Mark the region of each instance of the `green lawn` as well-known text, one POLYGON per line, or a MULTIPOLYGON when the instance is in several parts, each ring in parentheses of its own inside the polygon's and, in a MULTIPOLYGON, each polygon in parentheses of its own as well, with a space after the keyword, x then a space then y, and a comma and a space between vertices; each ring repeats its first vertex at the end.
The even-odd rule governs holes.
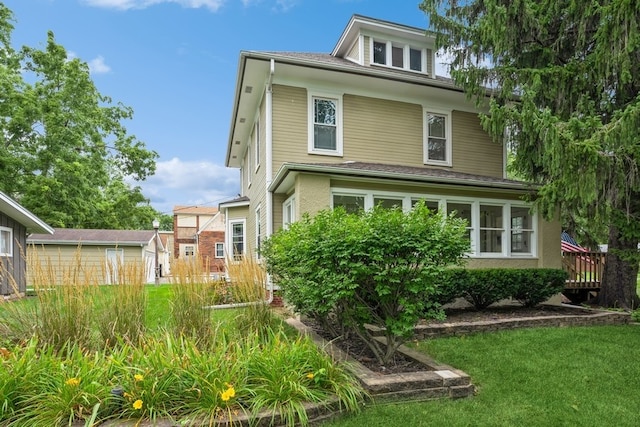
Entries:
POLYGON ((640 325, 562 328, 545 328, 482 334, 459 338, 444 338, 418 343, 417 348, 439 360, 463 370, 471 376, 478 389, 476 397, 459 400, 442 400, 414 403, 374 405, 366 409, 362 414, 325 423, 322 427, 434 426, 639 426, 640 400, 640 325))

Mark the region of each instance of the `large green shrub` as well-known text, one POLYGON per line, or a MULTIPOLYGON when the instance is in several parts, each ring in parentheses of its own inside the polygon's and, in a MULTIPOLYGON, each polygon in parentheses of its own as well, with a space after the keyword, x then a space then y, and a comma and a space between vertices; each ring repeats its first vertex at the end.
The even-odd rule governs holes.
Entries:
POLYGON ((382 364, 387 363, 401 344, 413 334, 413 328, 420 318, 435 316, 439 311, 431 298, 434 294, 436 281, 446 267, 461 263, 469 244, 465 237, 465 221, 429 211, 423 203, 419 203, 409 212, 379 207, 359 214, 350 214, 341 209, 320 211, 315 217, 305 216, 286 230, 281 230, 269 238, 262 247, 268 270, 283 292, 286 299, 298 311, 325 323, 339 325, 365 339, 382 364), (387 347, 381 346, 365 328, 366 323, 386 328, 387 347))

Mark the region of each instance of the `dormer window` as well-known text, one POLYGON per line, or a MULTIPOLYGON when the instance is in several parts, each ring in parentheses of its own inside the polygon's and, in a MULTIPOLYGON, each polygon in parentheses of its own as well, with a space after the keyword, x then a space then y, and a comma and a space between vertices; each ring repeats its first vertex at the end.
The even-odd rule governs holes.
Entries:
POLYGON ((378 40, 373 40, 372 45, 373 58, 372 63, 375 64, 419 72, 425 70, 424 58, 426 58, 426 52, 421 49, 413 47, 407 44, 378 40))

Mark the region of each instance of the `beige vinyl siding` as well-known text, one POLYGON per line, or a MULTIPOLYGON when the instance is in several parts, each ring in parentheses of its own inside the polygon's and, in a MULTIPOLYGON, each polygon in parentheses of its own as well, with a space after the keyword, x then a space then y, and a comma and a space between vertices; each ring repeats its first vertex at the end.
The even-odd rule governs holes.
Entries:
POLYGON ((490 137, 481 127, 479 118, 476 114, 458 111, 453 111, 452 134, 453 141, 452 150, 453 170, 459 172, 502 178, 504 159, 502 145, 492 141, 490 137))
POLYGON ((287 200, 289 196, 285 194, 274 194, 273 199, 273 217, 272 215, 273 232, 275 232, 281 228, 282 228, 283 218, 283 212, 282 205, 286 199, 287 200))
POLYGON ((347 55, 347 58, 349 58, 355 61, 359 62, 360 58, 359 43, 359 39, 358 37, 353 45, 347 55))
POLYGON ((273 85, 273 120, 272 127, 273 145, 272 149, 273 155, 273 172, 277 172, 283 162, 300 162, 321 161, 317 155, 314 160, 310 160, 307 152, 308 148, 307 107, 307 92, 305 88, 277 85, 273 85))
MULTIPOLYGON (((143 254, 143 248, 139 246, 112 246, 82 245, 77 246, 69 245, 46 244, 48 245, 30 245, 27 250, 28 257, 33 257, 30 262, 35 262, 39 269, 54 271, 58 284, 70 284, 70 278, 72 274, 77 274, 76 283, 89 284, 105 284, 107 271, 106 266, 106 249, 123 249, 123 269, 127 270, 128 266, 136 266, 145 268, 145 260, 143 254)), ((41 273, 33 271, 28 271, 28 284, 33 287, 35 278, 41 273)), ((147 278, 146 273, 143 279, 147 278)), ((52 273, 47 273, 46 277, 52 273)))
POLYGON ((364 40, 363 47, 364 45, 364 50, 363 55, 364 53, 364 59, 363 64, 366 66, 370 65, 370 37, 368 36, 364 36, 364 40))
POLYGON ((422 114, 422 109, 420 105, 352 95, 343 95, 343 109, 344 160, 349 160, 415 166, 422 166, 422 129, 423 125, 422 114))
MULTIPOLYGON (((343 156, 327 156, 308 153, 308 127, 307 92, 305 88, 276 85, 274 89, 273 156, 273 171, 277 171, 283 162, 322 163, 341 163, 345 161, 357 161, 422 167, 424 154, 424 110, 421 105, 402 102, 345 94, 342 99, 343 115, 343 156)), ((481 128, 479 119, 476 114, 458 111, 453 111, 449 118, 452 122, 452 167, 447 169, 458 172, 503 178, 503 149, 501 145, 493 142, 481 128)))

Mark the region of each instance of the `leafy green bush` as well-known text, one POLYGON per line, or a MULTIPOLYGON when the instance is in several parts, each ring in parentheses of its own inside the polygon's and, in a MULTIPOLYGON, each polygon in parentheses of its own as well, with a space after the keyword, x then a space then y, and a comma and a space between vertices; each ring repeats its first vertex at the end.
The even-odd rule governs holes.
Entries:
POLYGON ((262 251, 269 271, 280 286, 286 299, 300 312, 326 324, 333 323, 349 329, 367 341, 381 363, 387 363, 401 344, 413 335, 413 328, 420 318, 437 316, 439 312, 432 298, 438 278, 446 267, 461 263, 470 243, 465 237, 465 221, 429 211, 421 201, 409 212, 379 207, 359 214, 350 214, 341 209, 320 211, 315 217, 305 216, 286 230, 279 230, 263 244, 262 251), (384 328, 387 341, 386 348, 372 337, 364 324, 373 324, 384 328))
POLYGON ((492 269, 449 269, 443 273, 437 287, 437 301, 442 304, 447 303, 458 297, 462 297, 477 309, 482 310, 494 303, 506 298, 512 298, 517 300, 527 307, 533 307, 561 292, 564 288, 567 273, 559 269, 517 269, 496 268, 492 269))
POLYGON ((513 289, 510 296, 517 300, 527 307, 533 307, 545 301, 551 297, 563 291, 568 274, 564 271, 559 269, 524 269, 517 270, 513 273, 519 280, 513 280, 513 289))

